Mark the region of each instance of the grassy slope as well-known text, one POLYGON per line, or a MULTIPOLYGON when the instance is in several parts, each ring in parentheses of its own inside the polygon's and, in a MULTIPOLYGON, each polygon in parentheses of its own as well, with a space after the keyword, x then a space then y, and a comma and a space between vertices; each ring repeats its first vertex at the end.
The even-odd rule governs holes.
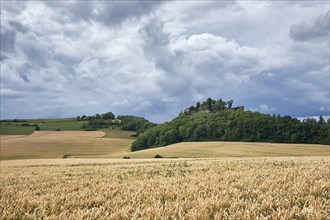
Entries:
POLYGON ((60 129, 62 131, 66 131, 64 130, 71 131, 78 130, 82 130, 82 128, 81 128, 84 123, 88 123, 84 121, 57 121, 55 122, 47 122, 39 124, 41 130, 47 131, 51 131, 56 129, 60 129))
POLYGON ((17 122, 11 121, 5 122, 1 122, 0 127, 0 135, 28 135, 32 134, 35 129, 35 127, 31 126, 19 126, 23 123, 26 123, 39 125, 40 129, 43 131, 52 131, 56 129, 61 129, 59 130, 65 131, 82 130, 82 125, 88 122, 84 121, 77 121, 74 119, 26 119, 25 122, 17 122))
POLYGON ((11 124, 9 125, 1 123, 0 126, 0 135, 29 135, 33 133, 35 129, 35 127, 29 126, 23 126, 13 125, 11 124))

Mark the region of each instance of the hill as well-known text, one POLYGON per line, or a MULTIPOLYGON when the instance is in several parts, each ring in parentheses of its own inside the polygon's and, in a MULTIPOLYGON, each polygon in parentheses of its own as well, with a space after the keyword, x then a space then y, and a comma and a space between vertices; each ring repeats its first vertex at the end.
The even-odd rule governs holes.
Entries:
POLYGON ((126 155, 132 158, 152 158, 156 155, 166 158, 214 158, 237 157, 272 157, 305 156, 329 156, 330 146, 314 144, 293 144, 265 143, 243 142, 183 142, 162 147, 136 151, 126 155))
POLYGON ((0 120, 0 135, 29 135, 36 131, 83 131, 81 130, 89 131, 93 131, 105 129, 120 130, 131 131, 135 131, 135 135, 142 133, 146 130, 157 125, 141 117, 121 115, 116 117, 112 112, 109 112, 104 114, 98 114, 91 116, 78 116, 75 118, 65 118, 43 119, 28 119, 0 120))
POLYGON ((20 135, 0 135, 1 146, 0 150, 1 160, 18 159, 57 158, 80 157, 95 157, 99 155, 118 154, 122 154, 129 151, 129 148, 133 140, 130 136, 136 132, 132 132, 117 130, 106 130, 102 131, 37 131, 28 136, 20 135))
POLYGON ((157 147, 165 146, 171 144, 182 142, 211 141, 229 141, 252 142, 294 143, 309 143, 330 144, 329 129, 330 131, 330 119, 326 123, 321 116, 319 121, 312 119, 307 119, 302 122, 295 118, 288 116, 272 115, 263 114, 258 112, 244 111, 244 107, 232 108, 233 100, 226 102, 220 100, 216 101, 209 98, 203 104, 198 103, 194 106, 188 108, 176 118, 170 122, 159 125, 150 129, 138 136, 136 140, 131 146, 131 150, 134 151, 157 147))

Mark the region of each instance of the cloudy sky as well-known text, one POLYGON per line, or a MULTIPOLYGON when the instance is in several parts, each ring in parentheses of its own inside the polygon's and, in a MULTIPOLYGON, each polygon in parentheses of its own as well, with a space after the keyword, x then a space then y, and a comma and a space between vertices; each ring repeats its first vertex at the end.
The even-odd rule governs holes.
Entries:
POLYGON ((329 1, 161 1, 67 1, 1 1, 1 119, 18 118, 73 117, 84 114, 89 115, 111 111, 117 114, 130 114, 144 117, 155 122, 170 120, 186 107, 210 97, 214 99, 234 99, 234 105, 244 105, 246 109, 272 114, 290 115, 296 117, 303 117, 329 114, 329 1))

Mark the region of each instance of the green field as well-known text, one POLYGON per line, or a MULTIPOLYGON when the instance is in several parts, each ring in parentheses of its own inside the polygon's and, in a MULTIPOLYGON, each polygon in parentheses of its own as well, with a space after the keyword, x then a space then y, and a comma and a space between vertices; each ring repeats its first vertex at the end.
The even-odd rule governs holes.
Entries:
POLYGON ((26 119, 18 121, 10 120, 6 121, 2 121, 0 125, 0 135, 29 135, 33 133, 35 129, 35 126, 38 125, 39 126, 41 131, 53 131, 57 129, 61 130, 62 131, 67 131, 82 130, 82 125, 88 122, 84 121, 77 121, 74 119, 66 118, 68 119, 26 119), (31 126, 22 126, 22 124, 28 124, 31 126))
POLYGON ((56 121, 54 122, 47 122, 41 123, 39 124, 41 132, 42 131, 51 131, 57 129, 64 130, 62 131, 67 131, 82 130, 82 125, 88 122, 82 121, 56 121))
POLYGON ((0 135, 28 135, 32 134, 35 130, 35 127, 29 126, 21 126, 13 124, 8 125, 8 124, 1 123, 0 126, 0 135))

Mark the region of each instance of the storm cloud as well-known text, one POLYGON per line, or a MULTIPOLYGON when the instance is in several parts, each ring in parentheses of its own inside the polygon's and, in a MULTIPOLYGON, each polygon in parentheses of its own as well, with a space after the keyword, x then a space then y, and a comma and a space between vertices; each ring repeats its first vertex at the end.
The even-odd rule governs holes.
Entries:
POLYGON ((20 1, 16 2, 6 1, 1 3, 1 118, 72 117, 84 114, 88 115, 112 111, 116 114, 131 114, 145 117, 156 122, 170 120, 186 107, 210 97, 214 99, 235 99, 234 105, 244 105, 246 109, 272 114, 290 115, 296 117, 304 117, 329 114, 329 6, 327 2, 285 1, 231 1, 110 1, 20 1))

